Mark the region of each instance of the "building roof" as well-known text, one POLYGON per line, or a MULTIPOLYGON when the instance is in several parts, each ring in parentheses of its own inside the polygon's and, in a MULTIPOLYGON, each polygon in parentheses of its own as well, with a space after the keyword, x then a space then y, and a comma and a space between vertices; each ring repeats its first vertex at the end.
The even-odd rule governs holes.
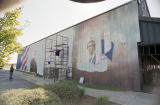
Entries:
POLYGON ((160 23, 160 18, 156 18, 152 17, 153 18, 145 17, 139 17, 140 22, 141 21, 145 21, 152 22, 160 23))

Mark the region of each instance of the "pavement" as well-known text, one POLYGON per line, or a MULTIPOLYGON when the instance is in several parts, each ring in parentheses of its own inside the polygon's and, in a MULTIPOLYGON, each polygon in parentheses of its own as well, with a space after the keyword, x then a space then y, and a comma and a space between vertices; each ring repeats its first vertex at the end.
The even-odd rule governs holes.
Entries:
MULTIPOLYGON (((123 92, 111 91, 103 90, 99 90, 83 87, 79 86, 80 88, 84 88, 85 90, 85 94, 91 96, 95 97, 102 96, 107 96, 109 100, 110 101, 114 102, 118 104, 125 105, 160 105, 160 101, 158 104, 158 100, 160 99, 160 97, 157 96, 160 95, 160 89, 158 87, 153 89, 153 92, 149 94, 150 93, 139 92, 127 91, 123 92)), ((30 74, 27 74, 22 72, 14 71, 15 79, 15 77, 24 78, 19 80, 23 81, 21 80, 25 79, 26 80, 25 82, 21 82, 16 86, 18 87, 22 86, 26 87, 29 86, 25 83, 28 83, 26 82, 27 80, 30 85, 31 84, 43 85, 47 84, 54 83, 54 80, 52 79, 45 79, 45 80, 41 77, 37 77, 30 74), (23 85, 27 85, 27 86, 25 86, 23 85)), ((8 85, 3 84, 1 85, 1 80, 3 77, 3 76, 1 77, 2 72, 0 72, 0 90, 2 85, 5 85, 2 87, 6 87, 8 85)), ((9 74, 5 74, 7 77, 7 79, 5 79, 4 78, 4 82, 7 81, 11 82, 8 80, 8 75, 9 74)))
POLYGON ((25 72, 14 71, 14 75, 15 75, 28 81, 37 85, 43 85, 50 84, 54 83, 54 80, 52 79, 45 79, 45 81, 43 77, 34 76, 30 74, 24 73, 25 72))
POLYGON ((22 88, 26 88, 32 85, 34 85, 34 84, 22 78, 18 77, 13 74, 13 78, 11 81, 9 78, 9 71, 6 71, 0 70, 0 94, 7 90, 12 89, 22 88))
POLYGON ((88 88, 80 87, 85 89, 85 94, 91 96, 97 97, 100 96, 104 96, 108 97, 109 101, 110 101, 123 105, 160 105, 160 103, 158 103, 157 99, 158 101, 158 99, 157 95, 153 94, 151 94, 140 92, 133 92, 129 91, 125 92, 119 92, 111 91, 103 90, 99 90, 88 88))

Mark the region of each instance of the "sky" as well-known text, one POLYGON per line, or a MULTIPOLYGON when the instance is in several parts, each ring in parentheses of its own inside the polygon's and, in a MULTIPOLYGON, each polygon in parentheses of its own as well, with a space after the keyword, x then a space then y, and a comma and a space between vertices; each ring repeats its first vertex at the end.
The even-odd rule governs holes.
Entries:
MULTIPOLYGON (((28 45, 45 37, 55 33, 75 24, 76 24, 87 19, 111 9, 111 7, 115 7, 120 4, 122 4, 127 1, 132 1, 130 0, 107 0, 102 2, 85 4, 73 2, 68 0, 28 0, 18 6, 22 6, 22 13, 20 19, 19 19, 22 25, 26 20, 31 21, 29 25, 25 27, 23 31, 24 35, 18 38, 18 42, 19 42, 24 46, 28 45)), ((150 13, 152 17, 160 17, 160 13, 158 13, 158 10, 160 10, 160 0, 147 0, 148 5, 150 13)), ((17 54, 13 54, 11 59, 9 63, 16 63, 17 61, 17 54)))

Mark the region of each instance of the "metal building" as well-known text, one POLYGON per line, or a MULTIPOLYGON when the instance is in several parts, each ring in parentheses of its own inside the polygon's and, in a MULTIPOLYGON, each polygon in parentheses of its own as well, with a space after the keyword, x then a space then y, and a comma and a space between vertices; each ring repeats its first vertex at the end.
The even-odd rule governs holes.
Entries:
POLYGON ((109 8, 108 11, 92 18, 70 27, 27 46, 22 50, 22 54, 18 55, 17 65, 17 69, 19 69, 30 72, 35 72, 41 74, 46 78, 51 78, 54 80, 66 79, 68 76, 66 75, 68 71, 72 73, 72 79, 77 80, 81 79, 79 78, 84 76, 84 81, 91 84, 102 85, 112 87, 123 88, 129 90, 133 90, 138 91, 143 88, 143 85, 149 76, 147 75, 145 71, 150 68, 154 68, 153 65, 157 65, 155 68, 159 69, 159 59, 157 54, 159 54, 159 50, 160 38, 158 37, 160 25, 159 24, 159 19, 151 19, 145 1, 143 0, 136 1, 128 0, 127 2, 123 2, 117 7, 109 8), (150 54, 150 58, 147 57, 146 53, 146 45, 147 47, 147 54, 150 54), (152 55, 154 60, 150 61, 152 55), (154 55, 150 52, 155 52, 154 55), (149 18, 144 18, 144 16, 147 17, 149 18), (156 49, 154 51, 151 49, 156 49), (148 66, 148 61, 150 63, 148 66))
POLYGON ((159 37, 160 31, 160 19, 158 18, 152 18, 140 17, 139 20, 140 30, 140 34, 141 40, 138 44, 139 54, 140 70, 141 76, 141 86, 146 85, 160 85, 160 35, 159 37))

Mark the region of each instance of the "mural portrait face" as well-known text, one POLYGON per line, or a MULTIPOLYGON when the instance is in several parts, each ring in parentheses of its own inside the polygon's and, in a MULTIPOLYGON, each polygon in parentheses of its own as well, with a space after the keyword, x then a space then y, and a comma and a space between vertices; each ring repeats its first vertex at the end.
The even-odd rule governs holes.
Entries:
POLYGON ((90 40, 87 44, 87 48, 90 56, 89 61, 89 63, 94 64, 96 63, 96 56, 95 49, 96 51, 95 46, 95 41, 94 40, 90 40))
POLYGON ((92 40, 88 42, 87 48, 89 52, 90 55, 92 56, 94 54, 95 50, 95 41, 92 40))

